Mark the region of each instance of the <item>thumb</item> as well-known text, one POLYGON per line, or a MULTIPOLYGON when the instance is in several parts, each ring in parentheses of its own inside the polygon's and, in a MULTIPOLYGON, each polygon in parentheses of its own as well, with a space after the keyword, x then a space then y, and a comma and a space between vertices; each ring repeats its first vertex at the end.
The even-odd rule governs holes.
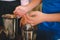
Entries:
POLYGON ((32 20, 32 17, 27 14, 23 16, 25 17, 23 18, 30 20, 32 20))
POLYGON ((36 13, 35 12, 31 12, 29 15, 29 16, 34 17, 36 16, 36 13))

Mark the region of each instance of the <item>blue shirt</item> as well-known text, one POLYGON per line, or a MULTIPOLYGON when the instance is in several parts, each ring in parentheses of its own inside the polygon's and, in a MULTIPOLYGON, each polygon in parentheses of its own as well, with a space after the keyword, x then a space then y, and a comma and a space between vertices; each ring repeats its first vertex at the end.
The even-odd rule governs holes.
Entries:
MULTIPOLYGON (((42 12, 47 14, 60 13, 60 0, 42 0, 42 12)), ((38 25, 38 29, 44 30, 48 30, 46 31, 50 30, 52 31, 52 30, 60 32, 60 22, 44 22, 39 24, 38 25)))

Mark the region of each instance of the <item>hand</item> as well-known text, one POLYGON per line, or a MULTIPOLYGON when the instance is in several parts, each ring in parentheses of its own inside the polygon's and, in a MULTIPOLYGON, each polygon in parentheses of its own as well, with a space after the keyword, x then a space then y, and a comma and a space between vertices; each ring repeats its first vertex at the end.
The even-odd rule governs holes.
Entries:
POLYGON ((13 13, 16 15, 21 17, 22 16, 28 12, 29 10, 29 8, 24 6, 20 6, 16 7, 13 13))
MULTIPOLYGON (((34 11, 32 12, 28 15, 27 13, 24 17, 26 18, 24 19, 25 23, 26 23, 30 23, 33 27, 34 26, 38 24, 43 22, 44 20, 44 15, 46 15, 41 12, 37 11, 34 11)), ((23 24, 24 22, 22 22, 23 24)))
POLYGON ((25 26, 23 25, 27 24, 26 18, 25 15, 21 18, 20 22, 20 26, 25 26))

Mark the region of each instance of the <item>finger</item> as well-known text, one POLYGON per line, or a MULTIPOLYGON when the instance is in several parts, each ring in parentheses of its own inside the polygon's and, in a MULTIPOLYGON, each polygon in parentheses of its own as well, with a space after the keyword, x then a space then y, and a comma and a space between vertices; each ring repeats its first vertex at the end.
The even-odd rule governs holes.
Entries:
POLYGON ((34 24, 33 21, 27 20, 24 16, 21 20, 21 23, 19 24, 25 25, 26 23, 33 24, 34 24))
POLYGON ((37 15, 36 17, 31 17, 26 15, 26 18, 31 21, 32 21, 32 22, 36 20, 37 18, 36 19, 37 15))
POLYGON ((17 15, 17 12, 14 11, 14 13, 13 11, 14 15, 17 15))
POLYGON ((34 24, 34 22, 32 21, 27 20, 27 23, 34 24))
POLYGON ((21 18, 20 23, 20 28, 23 24, 23 18, 21 18))
POLYGON ((32 21, 27 19, 25 16, 25 15, 21 18, 24 18, 25 22, 28 23, 34 23, 32 21))
POLYGON ((31 26, 35 26, 36 25, 31 23, 31 26))
POLYGON ((17 6, 13 12, 14 13, 18 11, 19 10, 20 10, 17 6))
POLYGON ((22 25, 28 24, 27 23, 27 22, 23 17, 22 21, 22 25))
POLYGON ((14 9, 13 13, 15 14, 16 12, 14 9))
POLYGON ((17 18, 21 18, 21 17, 16 11, 14 14, 17 18))
POLYGON ((27 14, 23 16, 25 17, 25 18, 31 21, 33 18, 27 14))
POLYGON ((36 16, 36 12, 31 12, 29 15, 29 16, 34 17, 36 16))
POLYGON ((17 6, 13 12, 14 14, 17 10, 17 6))
POLYGON ((19 10, 14 13, 16 15, 22 16, 21 17, 27 13, 24 13, 19 10))
POLYGON ((20 15, 21 16, 22 15, 20 11, 18 10, 13 13, 16 15, 20 15))
POLYGON ((30 20, 25 17, 25 19, 27 22, 28 23, 34 23, 34 21, 32 20, 30 20))

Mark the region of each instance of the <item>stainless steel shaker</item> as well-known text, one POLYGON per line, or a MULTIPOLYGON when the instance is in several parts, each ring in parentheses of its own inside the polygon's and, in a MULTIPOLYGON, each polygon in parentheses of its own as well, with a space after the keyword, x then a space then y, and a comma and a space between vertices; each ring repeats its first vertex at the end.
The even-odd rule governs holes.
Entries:
POLYGON ((6 14, 2 15, 4 27, 4 32, 5 32, 7 37, 9 37, 9 39, 14 39, 17 33, 18 29, 18 19, 15 15, 11 14, 6 14))
POLYGON ((22 34, 23 40, 36 40, 36 32, 34 28, 34 26, 33 28, 30 24, 26 24, 26 26, 25 24, 23 28, 22 26, 22 34))

